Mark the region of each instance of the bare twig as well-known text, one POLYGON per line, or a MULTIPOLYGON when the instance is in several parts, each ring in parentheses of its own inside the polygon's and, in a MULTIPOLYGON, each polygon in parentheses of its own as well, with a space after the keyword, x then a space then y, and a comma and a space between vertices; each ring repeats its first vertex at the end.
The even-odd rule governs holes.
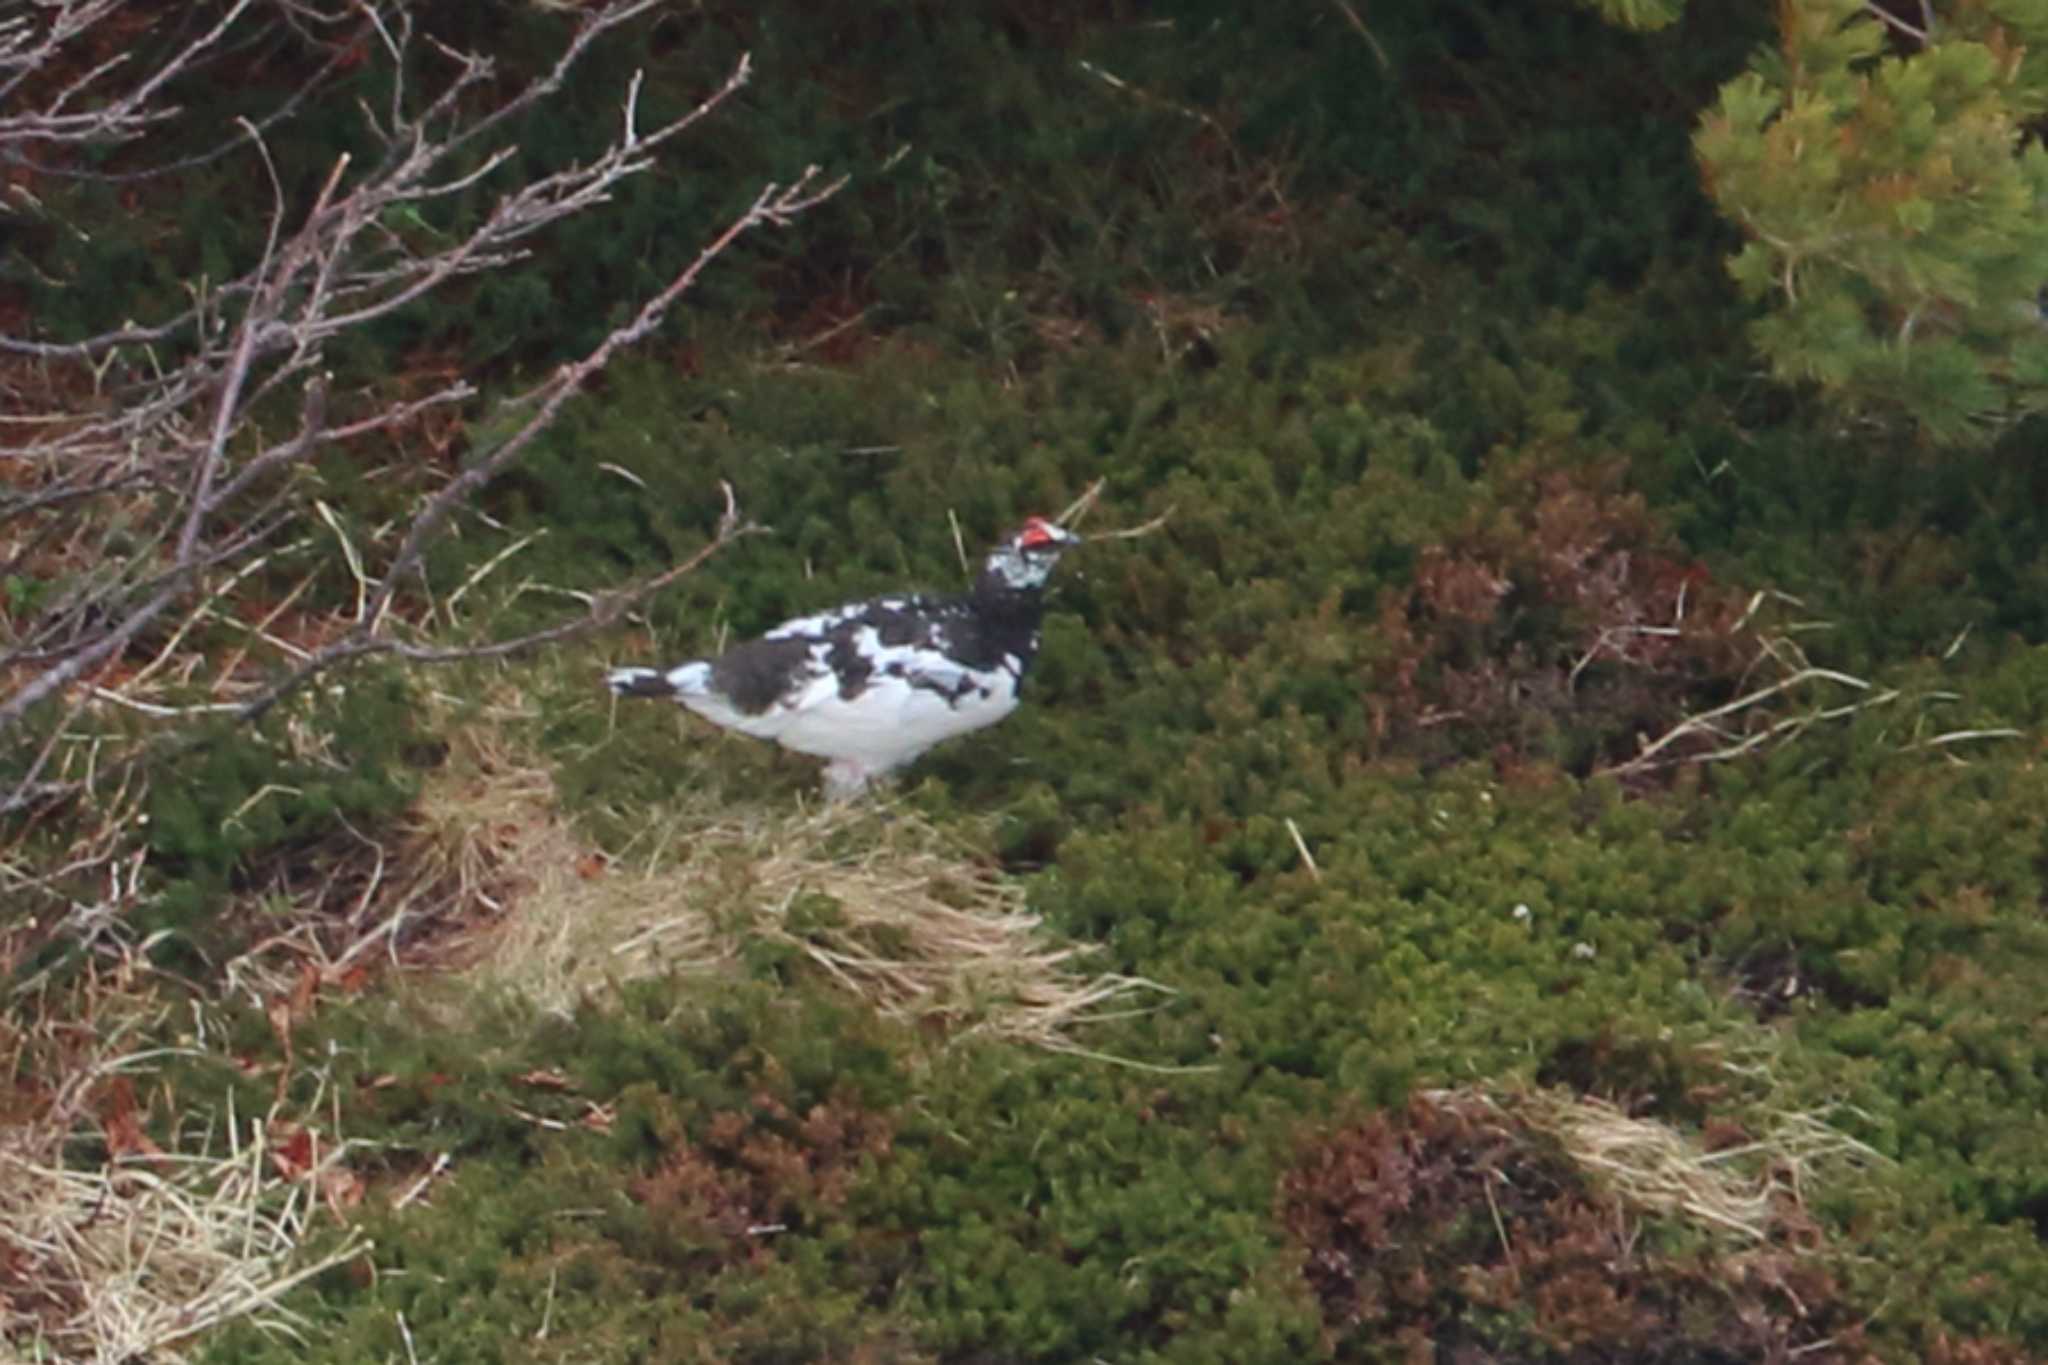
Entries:
POLYGON ((953 508, 948 506, 947 515, 958 560, 960 564, 963 577, 971 579, 974 571, 972 564, 965 548, 964 539, 961 527, 953 508))
POLYGON ((1890 11, 1881 4, 1866 1, 1863 7, 1864 12, 1884 26, 1911 39, 1922 47, 1927 46, 1931 27, 1916 27, 1890 11))
POLYGON ((1084 517, 1099 498, 1106 484, 1106 479, 1098 478, 1078 497, 1053 520, 1063 527, 1084 517))
MULTIPOLYGON (((1097 479, 1054 520, 1058 525, 1067 526, 1084 518, 1098 500, 1106 484, 1106 479, 1097 479)), ((1092 541, 1138 538, 1156 532, 1169 520, 1175 509, 1170 506, 1164 513, 1136 527, 1092 533, 1087 538, 1092 541)))
POLYGON ((1602 775, 1623 775, 1684 762, 1704 763, 1733 759, 1805 729, 1818 722, 1846 717, 1866 708, 1889 703, 1901 695, 1895 688, 1875 692, 1869 682, 1834 670, 1808 666, 1719 706, 1687 717, 1655 740, 1647 742, 1633 758, 1604 770, 1602 775), (1866 695, 1846 704, 1810 708, 1778 719, 1738 739, 1723 723, 1735 718, 1761 712, 1762 703, 1802 690, 1817 682, 1832 683, 1866 695), (1674 750, 1683 740, 1706 738, 1717 746, 1705 751, 1686 752, 1674 750))
POLYGON ((1092 533, 1087 538, 1091 541, 1097 541, 1140 538, 1154 533, 1162 528, 1171 517, 1175 509, 1170 506, 1165 512, 1135 527, 1092 533))
MULTIPOLYGON (((388 62, 390 98, 361 111, 374 146, 318 168, 304 196, 288 189, 307 175, 266 132, 298 101, 245 121, 207 157, 238 149, 262 167, 272 200, 263 235, 228 279, 194 279, 179 305, 80 337, 0 336, 14 388, 0 423, 10 475, 0 486, 0 569, 34 591, 0 600, 0 743, 9 751, 0 814, 34 822, 54 799, 87 796, 79 809, 129 810, 138 769, 210 715, 255 717, 329 669, 375 654, 423 664, 508 655, 606 624, 755 528, 741 519, 728 488, 720 526, 693 555, 642 582, 589 596, 581 615, 515 638, 463 643, 434 638, 428 552, 621 352, 648 339, 713 262, 751 231, 790 223, 838 191, 813 168, 789 183, 769 184, 627 320, 586 353, 502 405, 510 430, 387 526, 360 525, 324 493, 311 463, 339 445, 443 426, 476 399, 475 385, 451 372, 423 394, 338 385, 326 366, 330 344, 417 305, 456 280, 516 264, 542 230, 598 208, 749 81, 747 58, 687 110, 646 127, 640 77, 628 82, 609 143, 579 163, 514 183, 509 177, 521 121, 558 91, 601 37, 653 11, 659 0, 602 0, 576 8, 555 60, 533 81, 508 83, 485 56, 453 50, 415 32, 411 8, 383 0, 318 5, 229 0, 181 32, 140 0, 46 0, 0 22, 0 158, 61 174, 80 148, 121 146, 118 178, 193 164, 148 155, 179 115, 172 91, 240 44, 306 40, 328 48, 315 84, 346 62, 388 62), (344 617, 310 622, 299 600, 321 572, 315 560, 344 568, 355 597, 344 617), (473 227, 441 231, 439 206, 458 194, 478 205, 473 227), (236 633, 232 651, 205 660, 194 643, 221 628, 236 633), (295 586, 279 601, 257 599, 256 589, 282 571, 295 586), (115 707, 131 719, 120 728, 97 718, 115 707)), ((103 828, 84 838, 65 873, 76 878, 125 854, 135 831, 103 828)), ((503 550, 454 590, 450 608, 514 551, 503 550)), ((55 883, 0 868, 0 890, 55 883)))
POLYGON ((1291 817, 1287 817, 1284 822, 1304 866, 1309 872, 1313 880, 1320 881, 1323 876, 1295 820, 1291 817))
POLYGON ((1332 0, 1349 24, 1366 43, 1372 52, 1383 74, 1392 72, 1392 65, 1385 49, 1365 24, 1353 6, 1345 0, 1332 0))
MULTIPOLYGON (((165 86, 197 65, 237 24, 253 0, 236 0, 213 26, 124 85, 113 79, 128 63, 126 48, 93 66, 48 97, 0 116, 0 147, 14 148, 29 144, 103 144, 127 141, 175 114, 176 108, 158 103, 165 86)), ((44 8, 48 17, 16 16, 0 28, 0 104, 8 101, 33 75, 54 69, 61 57, 127 7, 127 0, 58 0, 44 8)))

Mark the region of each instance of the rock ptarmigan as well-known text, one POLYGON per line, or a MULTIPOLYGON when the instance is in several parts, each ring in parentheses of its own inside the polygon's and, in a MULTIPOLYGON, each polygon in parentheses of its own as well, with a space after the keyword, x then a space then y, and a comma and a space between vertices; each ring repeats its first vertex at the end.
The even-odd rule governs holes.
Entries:
POLYGON ((1020 683, 1039 647, 1043 588, 1062 553, 1083 538, 1042 518, 1034 518, 992 551, 970 592, 957 596, 899 595, 878 598, 791 620, 713 659, 687 662, 666 670, 631 666, 610 670, 606 682, 620 696, 669 698, 724 728, 827 759, 826 789, 834 800, 851 796, 947 739, 994 724, 1016 708, 1020 683))

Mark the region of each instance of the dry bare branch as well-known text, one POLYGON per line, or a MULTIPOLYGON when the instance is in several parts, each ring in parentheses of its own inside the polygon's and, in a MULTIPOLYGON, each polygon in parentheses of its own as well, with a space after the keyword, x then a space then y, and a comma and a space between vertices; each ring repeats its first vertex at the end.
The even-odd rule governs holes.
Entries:
POLYGON ((29 83, 63 69, 62 59, 88 35, 108 27, 111 19, 129 8, 128 0, 60 0, 0 19, 0 106, 12 110, 0 116, 0 148, 11 152, 30 144, 103 144, 127 141, 176 114, 176 107, 160 102, 166 86, 195 66, 235 28, 254 0, 235 0, 213 25, 126 82, 119 78, 130 71, 132 52, 124 48, 68 79, 41 98, 13 103, 29 83))
MULTIPOLYGON (((603 625, 753 529, 733 507, 697 552, 648 581, 587 598, 583 614, 514 639, 459 644, 433 635, 427 552, 621 352, 647 340, 714 261, 750 232, 791 223, 840 189, 811 168, 789 183, 766 184, 672 279, 589 351, 499 407, 502 436, 384 528, 332 525, 359 594, 353 618, 288 645, 272 610, 237 615, 234 595, 258 567, 295 572, 285 541, 322 526, 311 462, 340 445, 470 414, 478 389, 459 373, 406 396, 335 382, 327 355, 337 340, 417 306, 456 280, 517 265, 543 230, 596 209, 732 98, 751 76, 745 56, 697 103, 653 126, 642 126, 639 77, 620 93, 620 124, 588 160, 519 181, 509 172, 521 120, 559 91, 601 38, 651 11, 659 0, 607 0, 577 9, 557 55, 537 77, 513 84, 483 55, 453 49, 415 31, 412 8, 399 3, 224 0, 201 19, 126 0, 49 0, 0 24, 0 156, 62 173, 66 148, 120 146, 124 175, 144 173, 155 138, 176 122, 175 88, 237 45, 294 33, 390 66, 390 101, 361 112, 373 149, 337 158, 300 194, 274 161, 273 116, 243 121, 229 145, 265 172, 273 199, 264 237, 232 278, 193 281, 181 306, 89 336, 0 335, 10 383, 0 420, 0 659, 0 816, 29 820, 53 799, 126 786, 133 765, 196 716, 256 717, 324 671, 374 654, 427 664, 512 653, 603 625), (454 235, 395 231, 457 195, 484 202, 473 225, 454 235), (187 643, 215 624, 242 635, 228 668, 198 658, 187 643), (112 708, 149 723, 120 737, 96 718, 112 708), (150 43, 114 42, 139 27, 150 43)), ((111 858, 121 839, 93 846, 111 858)))

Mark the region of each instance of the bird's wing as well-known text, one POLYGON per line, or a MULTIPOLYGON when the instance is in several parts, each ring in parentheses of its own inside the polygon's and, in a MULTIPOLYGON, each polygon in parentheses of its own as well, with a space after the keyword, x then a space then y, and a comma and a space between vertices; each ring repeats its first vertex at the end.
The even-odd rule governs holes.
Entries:
POLYGON ((806 665, 790 674, 783 691, 773 704, 773 709, 786 713, 801 712, 838 696, 840 691, 840 679, 825 663, 826 645, 820 642, 812 649, 810 661, 806 665))
POLYGON ((927 659, 904 667, 900 677, 908 686, 917 691, 931 694, 951 704, 989 690, 991 681, 985 674, 950 660, 938 661, 927 659))
POLYGON ((790 619, 764 633, 763 639, 803 638, 808 639, 823 639, 842 626, 876 613, 893 613, 914 609, 918 604, 918 598, 903 596, 891 596, 847 604, 809 615, 790 619))
POLYGON ((915 753, 953 736, 981 728, 1004 718, 1016 705, 1016 676, 1003 669, 984 671, 953 660, 939 661, 925 660, 890 678, 886 691, 893 693, 892 728, 915 753))

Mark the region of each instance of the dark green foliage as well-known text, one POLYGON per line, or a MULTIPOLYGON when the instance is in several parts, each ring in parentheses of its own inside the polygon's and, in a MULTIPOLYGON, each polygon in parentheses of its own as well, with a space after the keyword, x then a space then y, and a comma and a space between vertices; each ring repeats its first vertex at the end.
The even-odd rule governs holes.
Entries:
MULTIPOLYGON (((710 281, 672 344, 613 370, 426 565, 439 592, 538 531, 465 605, 465 628, 506 632, 555 620, 563 599, 674 565, 704 543, 727 481, 766 527, 659 596, 636 623, 516 675, 564 805, 616 850, 672 790, 787 806, 812 786, 809 764, 601 694, 601 662, 681 657, 862 592, 961 582, 949 513, 967 549, 1106 478, 1092 529, 1173 513, 1149 538, 1090 546, 1063 565, 1025 709, 915 767, 908 798, 935 819, 995 817, 986 843, 1060 932, 1173 991, 1149 1014, 1083 1029, 1083 1045, 1155 1070, 918 1037, 872 1018, 790 948, 745 961, 730 980, 641 983, 563 1020, 353 1001, 301 1025, 301 1055, 332 1055, 343 1131, 362 1140, 378 1272, 336 1273, 292 1301, 316 1326, 305 1347, 228 1334, 217 1360, 401 1358, 400 1311, 420 1359, 1385 1360, 1422 1343, 1524 1360, 1846 1358, 1858 1340, 1880 1359, 2006 1360, 2048 1348, 2043 894, 2048 558, 2032 425, 1998 451, 1936 466, 1759 378, 1685 139, 1692 117, 1760 35, 1700 10, 1662 35, 1615 34, 1570 4, 1411 3, 1364 6, 703 7, 667 12, 603 59, 561 120, 526 129, 532 166, 574 153, 614 116, 606 85, 647 60, 650 97, 677 107, 745 46, 763 74, 720 132, 621 196, 621 216, 546 244, 544 284, 479 287, 352 364, 489 362, 508 383, 578 346, 676 267, 731 200, 811 159, 857 175, 831 210, 710 281), (1815 1180, 1810 1246, 1761 1248, 1746 1281, 1682 1221, 1653 1219, 1633 1249, 1578 1171, 1527 1132, 1411 1101, 1418 1090, 1534 1083, 1597 1096, 1692 1132, 1810 1109, 1897 1163, 1815 1180), (1678 722, 1766 681, 1765 634, 1900 695, 1732 762, 1617 780, 1595 776, 1678 722), (454 1161, 422 1206, 386 1209, 443 1152, 454 1161)), ((190 750, 151 815, 158 923, 198 924, 229 890, 320 876, 339 820, 371 828, 400 808, 439 737, 379 675, 313 706, 332 759, 284 761, 248 732, 190 750)), ((349 525, 373 525, 492 438, 478 430, 399 474, 344 451, 321 473, 349 525)), ((511 66, 538 61, 555 21, 522 8, 503 39, 511 66)), ((1799 712, 1799 698, 1731 723, 1731 738, 1799 712)), ((465 11, 428 7, 452 40, 478 37, 465 11)))
MULTIPOLYGON (((428 1209, 375 1224, 380 1240, 403 1246, 373 1280, 336 1271, 319 1293, 337 1329, 321 1348, 340 1357, 380 1351, 401 1311, 421 1352, 529 1355, 545 1316, 552 1350, 580 1344, 630 1358, 692 1352, 720 1359, 957 1358, 976 1351, 1056 1356, 1189 1337, 1207 1359, 1286 1359, 1312 1340, 1301 1291, 1278 1269, 1261 1209, 1272 1168, 1232 1121, 1217 1138, 1181 1123, 1186 1103, 1210 1113, 1223 1094, 1206 1085, 1185 1096, 1081 1063, 1036 1063, 987 1049, 945 1058, 913 1104, 898 1062, 904 1040, 858 1015, 740 987, 715 1006, 675 1006, 672 983, 630 988, 618 1008, 550 1027, 508 1013, 464 1037, 359 1009, 336 1018, 346 1125, 374 1124, 393 1140, 389 1180, 409 1181, 431 1151, 458 1157, 428 1209)), ((233 1332, 216 1342, 217 1359, 260 1360, 290 1348, 233 1332)))
POLYGON ((249 926, 219 922, 218 910, 227 891, 278 878, 286 881, 318 875, 321 846, 355 820, 373 826, 407 808, 417 788, 415 770, 430 759, 431 747, 418 729, 407 682, 392 669, 363 668, 351 673, 345 686, 290 702, 261 724, 223 724, 179 743, 159 766, 150 791, 145 842, 152 865, 163 878, 160 895, 136 925, 141 932, 175 929, 174 950, 197 949, 203 959, 236 940, 249 926), (280 731, 294 722, 329 737, 326 753, 298 754, 280 731))
MULTIPOLYGON (((321 1291, 336 1307, 359 1300, 364 1308, 330 1349, 361 1358, 381 1350, 396 1312, 405 1314, 419 1348, 442 1358, 474 1351, 521 1360, 540 1346, 534 1330, 546 1321, 555 1342, 612 1352, 712 1350, 722 1359, 857 1358, 859 1343, 900 1341, 906 1335, 862 1298, 887 1259, 844 1233, 848 1185, 888 1154, 892 1122, 881 1108, 902 1094, 872 1026, 820 1008, 793 1012, 743 988, 721 1007, 679 1020, 659 990, 632 991, 620 1010, 547 1027, 516 1008, 475 1021, 479 1032, 455 1034, 419 1012, 371 1010, 333 1019, 345 1124, 373 1124, 387 1137, 371 1175, 378 1185, 412 1184, 435 1153, 455 1157, 462 1178, 439 1185, 425 1222, 391 1219, 381 1232, 405 1247, 372 1283, 338 1270, 321 1291), (546 1140, 545 1123, 568 1127, 571 1145, 546 1140), (841 1293, 817 1295, 819 1274, 843 1284, 841 1293)), ((278 1345, 229 1336, 221 1358, 261 1359, 278 1345)))
POLYGON ((1609 20, 1632 28, 1652 30, 1666 26, 1677 21, 1685 8, 1683 0, 1582 0, 1590 8, 1594 8, 1609 20))
MULTIPOLYGON (((1314 1175, 1270 1222, 1272 1194, 1299 1156, 1300 1119, 1477 1077, 1568 1085, 1690 1127, 1802 1096, 1850 1101, 1836 1120, 1900 1161, 1896 1169, 1821 1181, 1813 1211, 1848 1258, 1927 1270, 1928 1296, 1889 1310, 1879 1337, 1906 1355, 1943 1332, 2040 1338, 2025 1286, 2048 1264, 2035 1240, 2034 1135, 2004 1105, 2033 1112, 2032 994, 2048 943, 1997 906, 2036 904, 2039 794, 2026 770, 1950 767, 1925 754, 1871 758, 1873 735, 1809 736, 1797 763, 1759 764, 1649 802, 1555 776, 1503 784, 1467 767, 1435 774, 1317 762, 1300 715, 1225 714, 1116 826, 1062 838, 1038 896, 1066 930, 1181 993, 1152 1016, 1090 1035, 1091 1044, 1151 1062, 1213 1068, 1167 1076, 978 1048, 913 1062, 907 1040, 808 993, 801 969, 776 988, 651 983, 563 1024, 487 1018, 477 1039, 337 1010, 341 1056, 399 1081, 360 1093, 349 1123, 413 1150, 458 1155, 448 1194, 385 1232, 420 1276, 332 1294, 346 1333, 383 1333, 400 1306, 421 1340, 456 1343, 482 1313, 528 1322, 553 1275, 558 1329, 618 1343, 714 1342, 730 1352, 880 1341, 914 1356, 1071 1356, 1150 1347, 1178 1358, 1312 1359, 1318 1295, 1335 1353, 1375 1359, 1405 1325, 1446 1342, 1539 1343, 1566 1359, 1641 1335, 1653 1344, 1813 1343, 1866 1315, 1883 1279, 1771 1251, 1752 1280, 1654 1243, 1622 1264, 1573 1173, 1520 1138, 1491 1161, 1485 1125, 1411 1117, 1422 1176, 1387 1189, 1394 1242, 1428 1266, 1491 1266, 1482 1282, 1445 1271, 1359 1331, 1283 1236, 1354 1238, 1314 1175), (1478 1182, 1489 1163, 1508 1171, 1526 1203, 1495 1189, 1520 1257, 1513 1266, 1481 1255, 1497 1236, 1478 1182), (1763 1319, 1712 1315, 1704 1306, 1733 1291, 1757 1296, 1763 1319), (608 1134, 548 1134, 519 1111, 573 1125, 602 1112, 608 1134), (1293 817, 1321 867, 1310 876, 1280 821, 1293 817)), ((1346 1163, 1405 1136, 1371 1125, 1328 1140, 1346 1163)), ((1056 817, 1026 791, 1014 798, 1022 831, 1056 817)))

